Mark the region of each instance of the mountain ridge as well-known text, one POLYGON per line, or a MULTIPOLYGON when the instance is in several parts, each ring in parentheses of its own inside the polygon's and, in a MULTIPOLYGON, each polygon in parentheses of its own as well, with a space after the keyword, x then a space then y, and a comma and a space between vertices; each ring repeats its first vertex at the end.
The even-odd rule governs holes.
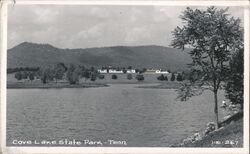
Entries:
POLYGON ((48 67, 56 63, 61 62, 67 64, 71 63, 81 65, 88 67, 92 66, 97 67, 107 66, 124 67, 132 66, 138 68, 167 68, 171 70, 181 71, 187 69, 187 64, 191 62, 191 59, 187 52, 167 47, 155 45, 126 46, 118 46, 102 47, 69 49, 69 48, 62 49, 49 44, 42 44, 27 42, 23 42, 12 48, 8 49, 7 56, 7 64, 8 68, 21 67, 48 67))

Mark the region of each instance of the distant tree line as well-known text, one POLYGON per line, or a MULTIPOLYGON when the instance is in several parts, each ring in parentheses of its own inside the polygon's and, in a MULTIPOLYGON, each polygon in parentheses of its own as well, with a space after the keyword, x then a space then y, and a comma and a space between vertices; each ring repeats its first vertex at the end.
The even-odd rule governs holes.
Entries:
POLYGON ((7 71, 8 74, 22 71, 35 72, 39 71, 40 67, 18 67, 14 68, 8 68, 7 71))
POLYGON ((31 71, 19 71, 15 73, 15 77, 17 80, 26 79, 30 79, 28 80, 33 81, 35 78, 35 73, 31 71))
POLYGON ((45 84, 52 81, 57 83, 59 79, 60 80, 66 80, 71 84, 75 84, 79 83, 79 79, 81 78, 85 78, 85 81, 89 79, 94 82, 98 76, 100 80, 101 79, 104 79, 104 75, 99 74, 97 70, 93 67, 89 68, 87 68, 83 66, 71 64, 67 66, 63 63, 57 63, 51 67, 41 68, 30 68, 28 67, 24 68, 20 68, 8 69, 9 73, 11 72, 15 72, 15 77, 17 80, 28 79, 32 81, 36 78, 41 80, 43 84, 45 84))
POLYGON ((70 84, 78 84, 80 78, 84 78, 86 82, 86 80, 90 79, 91 81, 95 81, 99 76, 99 79, 103 79, 104 77, 104 76, 99 74, 97 70, 93 67, 89 68, 87 68, 83 66, 71 64, 68 67, 62 63, 59 63, 54 66, 55 67, 43 69, 40 74, 42 82, 45 84, 49 82, 49 81, 53 81, 57 82, 58 80, 62 80, 64 76, 66 81, 67 80, 70 84))
MULTIPOLYGON (((92 81, 96 81, 97 78, 101 80, 105 78, 105 75, 99 73, 96 68, 93 67, 87 68, 83 66, 79 65, 72 64, 66 65, 63 63, 58 63, 50 67, 42 68, 19 68, 11 69, 13 73, 14 71, 15 73, 14 77, 18 80, 26 79, 32 81, 36 79, 40 79, 43 84, 46 84, 50 82, 54 82, 56 83, 60 80, 64 80, 69 82, 71 84, 78 84, 81 78, 85 79, 85 83, 88 80, 92 81)), ((143 81, 144 80, 144 76, 142 74, 138 74, 134 77, 139 81, 143 81)), ((115 74, 111 75, 111 79, 115 80, 119 77, 115 74)), ((130 80, 133 78, 131 74, 127 74, 127 79, 130 80)), ((145 71, 145 69, 142 69, 141 72, 145 71)))
MULTIPOLYGON (((8 69, 8 73, 15 73, 15 78, 18 80, 26 79, 32 81, 36 79, 39 79, 44 84, 51 82, 56 82, 56 83, 60 80, 64 80, 69 82, 71 84, 75 84, 79 83, 79 79, 84 78, 85 80, 96 81, 97 78, 101 80, 105 78, 105 75, 99 73, 96 68, 93 67, 87 68, 83 66, 79 65, 72 64, 66 65, 63 63, 58 63, 50 67, 44 67, 46 68, 40 67, 26 67, 10 68, 8 69)), ((184 78, 184 73, 171 73, 172 74, 170 80, 171 81, 182 81, 184 78)), ((138 74, 134 78, 139 81, 143 81, 145 77, 141 74, 147 70, 148 69, 144 68, 142 69, 135 69, 138 74)), ((168 77, 163 75, 163 74, 156 78, 161 81, 168 81, 168 77)), ((115 80, 119 77, 115 74, 111 75, 111 79, 115 80)), ((132 74, 127 74, 127 79, 129 80, 133 79, 133 78, 132 74)), ((126 73, 126 69, 125 68, 117 68, 118 69, 116 70, 123 69, 124 73, 126 73)), ((132 69, 132 66, 129 66, 127 69, 132 69)), ((106 67, 102 67, 102 69, 107 69, 106 67)))

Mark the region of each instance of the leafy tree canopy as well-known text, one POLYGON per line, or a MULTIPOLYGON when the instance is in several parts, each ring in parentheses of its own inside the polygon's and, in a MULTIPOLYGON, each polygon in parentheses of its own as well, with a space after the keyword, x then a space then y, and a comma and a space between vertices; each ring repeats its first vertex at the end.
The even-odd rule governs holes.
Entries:
POLYGON ((207 8, 206 10, 192 9, 188 7, 184 12, 181 18, 184 22, 184 26, 182 28, 178 27, 173 31, 174 40, 172 42, 172 46, 176 48, 184 49, 184 47, 192 48, 189 53, 192 59, 192 63, 190 65, 190 81, 193 83, 199 84, 200 86, 204 85, 208 85, 210 90, 217 93, 218 90, 221 86, 221 82, 225 80, 229 72, 229 61, 233 53, 244 47, 243 46, 243 30, 240 24, 240 19, 236 19, 225 12, 229 9, 218 9, 212 6, 207 8))
POLYGON ((205 10, 187 8, 183 13, 184 14, 180 16, 184 23, 183 27, 177 27, 173 32, 174 38, 172 42, 172 46, 176 48, 183 49, 187 47, 191 49, 189 53, 192 59, 192 63, 190 65, 190 84, 183 83, 181 87, 178 92, 181 100, 185 100, 189 97, 203 93, 198 90, 210 89, 214 94, 214 100, 215 106, 214 110, 216 117, 217 127, 219 127, 218 114, 218 109, 217 104, 218 100, 217 95, 218 89, 222 87, 222 83, 230 73, 229 72, 229 61, 233 54, 243 48, 243 30, 240 24, 240 19, 236 19, 230 16, 227 12, 228 8, 224 9, 218 9, 212 6, 213 7, 209 7, 205 10))

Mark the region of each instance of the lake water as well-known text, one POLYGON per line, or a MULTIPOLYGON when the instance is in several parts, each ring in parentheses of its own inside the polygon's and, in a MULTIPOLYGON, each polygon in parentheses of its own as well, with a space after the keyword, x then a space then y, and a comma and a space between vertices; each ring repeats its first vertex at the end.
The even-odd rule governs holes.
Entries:
MULTIPOLYGON (((85 140, 101 141, 102 143, 106 143, 107 140, 126 141, 127 145, 114 145, 106 144, 104 146, 140 146, 148 147, 161 146, 165 147, 177 142, 186 137, 204 128, 207 123, 214 120, 213 105, 214 105, 212 93, 208 91, 199 96, 192 98, 186 102, 180 102, 176 101, 176 90, 164 89, 135 88, 139 85, 131 84, 114 84, 109 87, 96 88, 44 89, 7 89, 7 145, 12 146, 13 140, 20 140, 25 141, 30 140, 34 141, 49 140, 58 140, 63 139, 84 141, 85 140)), ((220 103, 224 97, 222 91, 218 98, 220 103)))

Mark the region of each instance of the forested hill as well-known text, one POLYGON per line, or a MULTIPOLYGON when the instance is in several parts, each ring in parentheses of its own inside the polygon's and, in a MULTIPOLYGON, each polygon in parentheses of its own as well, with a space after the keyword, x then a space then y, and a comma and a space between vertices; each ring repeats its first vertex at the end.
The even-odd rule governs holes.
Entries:
POLYGON ((59 62, 62 62, 66 64, 70 64, 70 63, 83 65, 87 67, 92 66, 97 67, 106 66, 125 67, 132 66, 138 68, 166 68, 172 70, 180 71, 187 68, 187 64, 191 62, 191 60, 187 52, 171 48, 160 46, 132 46, 134 47, 126 46, 102 47, 98 48, 76 49, 60 49, 48 44, 38 44, 34 43, 24 42, 8 50, 7 55, 7 62, 8 68, 23 67, 44 67, 52 65, 59 62))

